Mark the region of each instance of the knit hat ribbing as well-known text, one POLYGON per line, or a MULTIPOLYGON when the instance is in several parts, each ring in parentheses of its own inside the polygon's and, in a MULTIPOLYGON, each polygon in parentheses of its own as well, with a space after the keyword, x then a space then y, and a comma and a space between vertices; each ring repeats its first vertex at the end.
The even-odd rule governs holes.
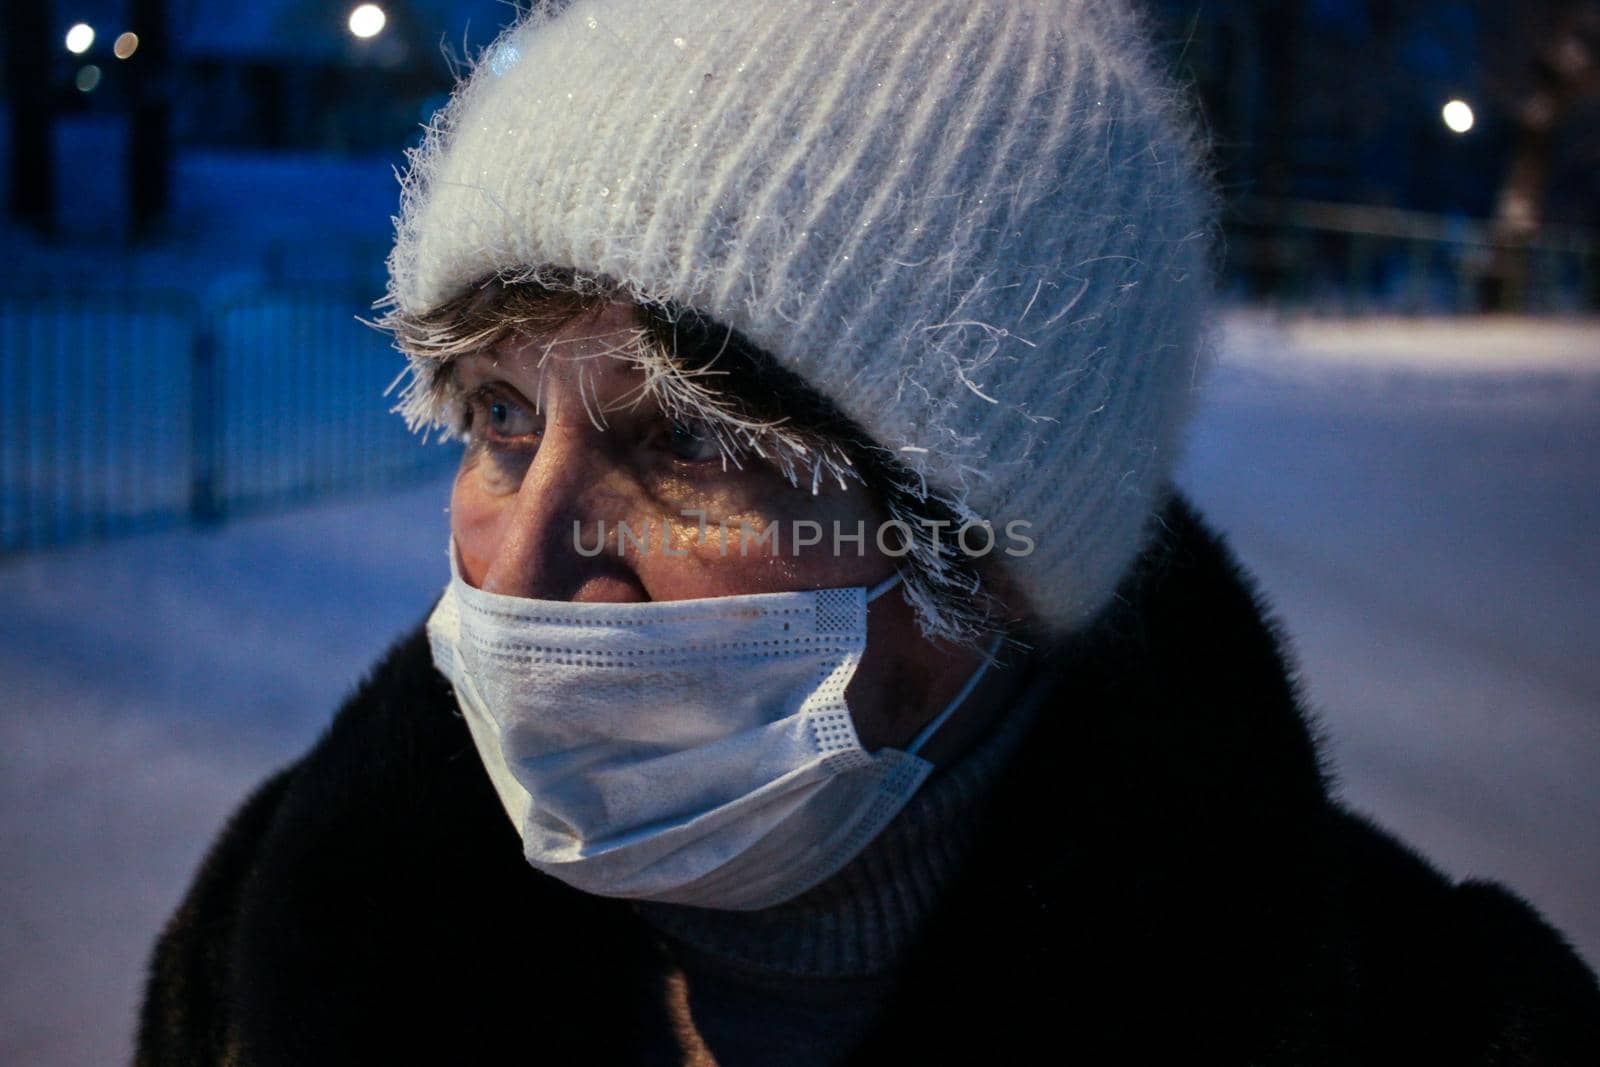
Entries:
MULTIPOLYGON (((556 265, 614 279, 632 299, 688 305, 739 331, 824 394, 962 516, 1029 523, 1032 553, 1005 561, 1050 627, 1072 629, 1100 609, 1139 550, 1175 462, 1194 384, 1208 353, 1201 333, 1209 291, 1209 205, 1194 146, 1125 9, 1105 0, 823 0, 754 4, 746 0, 582 0, 530 12, 483 51, 410 160, 386 300, 402 313, 423 314, 493 272, 556 265)), ((414 391, 409 414, 420 420, 424 399, 414 391)))

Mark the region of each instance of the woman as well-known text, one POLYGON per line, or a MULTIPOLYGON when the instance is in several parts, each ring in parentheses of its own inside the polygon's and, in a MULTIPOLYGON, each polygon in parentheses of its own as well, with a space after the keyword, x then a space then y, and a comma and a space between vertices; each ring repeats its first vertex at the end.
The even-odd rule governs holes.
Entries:
POLYGON ((1595 976, 1526 903, 1495 883, 1452 881, 1335 800, 1276 628, 1230 552, 1169 481, 1204 355, 1209 209, 1194 143, 1124 10, 1109 1, 735 4, 729 0, 598 0, 529 14, 484 53, 412 159, 392 259, 387 325, 412 362, 406 417, 463 438, 442 596, 415 631, 389 651, 310 753, 263 785, 226 828, 157 948, 139 1039, 141 1063, 482 1062, 764 1064, 1066 1060, 1110 1061, 1579 1063, 1600 1054, 1595 976))

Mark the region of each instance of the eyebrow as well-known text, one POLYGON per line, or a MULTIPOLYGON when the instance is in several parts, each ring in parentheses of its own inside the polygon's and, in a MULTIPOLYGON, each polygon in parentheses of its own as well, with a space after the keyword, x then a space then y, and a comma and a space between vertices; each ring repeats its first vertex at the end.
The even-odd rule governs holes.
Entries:
POLYGON ((647 331, 668 356, 691 372, 719 374, 718 391, 736 402, 747 415, 782 422, 794 428, 854 446, 870 442, 868 436, 827 397, 736 330, 700 312, 679 308, 656 308, 642 304, 639 314, 647 331))

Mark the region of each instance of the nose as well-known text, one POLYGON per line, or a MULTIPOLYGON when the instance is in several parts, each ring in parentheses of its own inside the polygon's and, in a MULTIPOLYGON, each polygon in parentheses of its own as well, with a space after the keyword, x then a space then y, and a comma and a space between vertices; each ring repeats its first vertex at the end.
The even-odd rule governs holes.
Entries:
POLYGON ((516 492, 498 499, 487 541, 491 556, 478 584, 486 591, 520 597, 563 602, 627 602, 647 599, 641 584, 624 559, 610 551, 593 552, 602 520, 609 531, 626 512, 626 497, 615 461, 607 453, 602 433, 580 415, 577 419, 551 418, 516 492), (580 543, 590 551, 580 553, 580 543))

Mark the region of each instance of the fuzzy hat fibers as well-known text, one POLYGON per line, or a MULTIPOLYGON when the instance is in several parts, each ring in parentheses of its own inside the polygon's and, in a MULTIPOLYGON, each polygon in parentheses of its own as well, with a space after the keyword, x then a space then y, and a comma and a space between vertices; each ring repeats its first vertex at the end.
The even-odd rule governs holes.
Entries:
MULTIPOLYGON (((632 299, 686 304, 739 331, 827 396, 911 471, 925 491, 969 518, 1028 523, 1033 552, 1004 562, 1045 623, 1058 631, 1077 627, 1102 607, 1144 543, 1177 456, 1195 383, 1207 359, 1210 201, 1194 142, 1170 84, 1157 74, 1135 21, 1122 4, 1096 0, 581 0, 533 9, 482 52, 410 160, 385 301, 400 313, 423 314, 490 274, 557 266, 610 278, 632 299)), ((409 416, 427 422, 426 397, 411 390, 409 416)))

